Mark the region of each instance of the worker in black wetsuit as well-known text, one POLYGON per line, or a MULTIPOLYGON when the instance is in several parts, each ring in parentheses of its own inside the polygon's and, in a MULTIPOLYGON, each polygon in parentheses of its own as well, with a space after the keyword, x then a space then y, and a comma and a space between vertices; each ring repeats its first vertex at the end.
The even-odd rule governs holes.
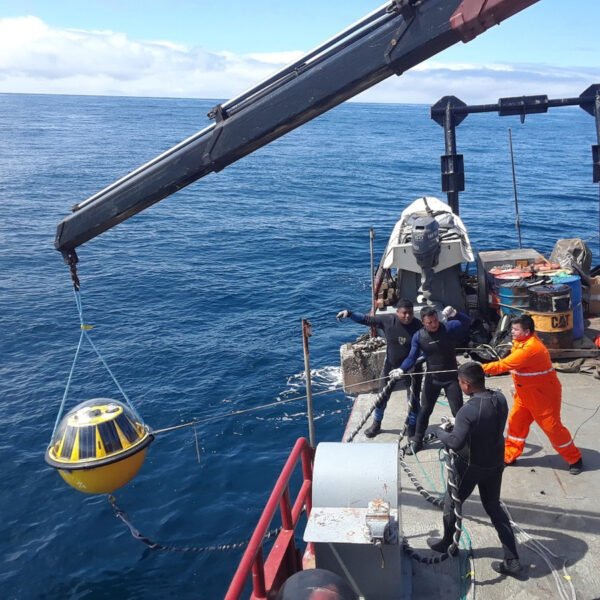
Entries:
POLYGON ((414 454, 422 449, 424 436, 438 396, 443 389, 448 400, 452 414, 456 415, 463 403, 462 395, 457 377, 456 345, 467 335, 471 318, 449 306, 441 312, 446 319, 445 325, 439 321, 437 311, 431 307, 426 307, 421 310, 422 329, 413 336, 410 353, 400 366, 401 371, 405 372, 412 368, 419 356, 423 355, 426 359, 427 369, 431 374, 425 374, 414 438, 407 450, 407 454, 414 454))
MULTIPOLYGON (((501 392, 485 389, 485 375, 479 363, 470 362, 459 366, 458 379, 461 390, 470 398, 456 415, 454 425, 447 423, 436 429, 436 434, 442 443, 457 454, 455 459, 456 493, 461 503, 465 502, 477 485, 482 504, 496 530, 504 551, 504 562, 492 562, 492 568, 498 573, 520 577, 521 571, 514 534, 507 515, 500 503, 500 494, 504 462, 504 430, 508 412, 507 401, 501 392)), ((429 539, 428 544, 436 552, 446 552, 451 544, 455 528, 456 519, 452 498, 447 490, 444 502, 443 520, 444 530, 442 539, 429 539)))
MULTIPOLYGON (((379 386, 379 392, 385 387, 390 371, 398 368, 410 352, 412 336, 421 328, 421 322, 414 318, 414 312, 413 303, 407 299, 401 299, 396 305, 396 312, 392 314, 384 314, 372 316, 345 310, 338 313, 337 319, 342 320, 348 317, 355 322, 369 326, 373 326, 382 331, 387 343, 386 357, 382 371, 379 386)), ((407 388, 407 393, 409 406, 408 427, 408 435, 413 436, 417 417, 419 397, 421 389, 421 376, 412 375, 409 382, 406 378, 399 380, 397 385, 399 389, 407 388)), ((367 437, 374 437, 381 431, 381 425, 387 401, 382 406, 375 409, 373 424, 364 432, 367 437)))

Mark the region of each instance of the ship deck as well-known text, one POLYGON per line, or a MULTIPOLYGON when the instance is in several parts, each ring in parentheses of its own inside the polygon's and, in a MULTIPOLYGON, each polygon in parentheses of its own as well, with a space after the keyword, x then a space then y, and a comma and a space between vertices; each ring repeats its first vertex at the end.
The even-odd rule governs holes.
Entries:
MULTIPOLYGON (((600 381, 591 374, 579 373, 558 373, 563 386, 562 418, 583 454, 584 471, 578 476, 569 475, 566 464, 552 448, 548 440, 536 424, 532 426, 525 451, 515 464, 505 469, 501 496, 514 521, 522 531, 517 534, 521 561, 525 568, 525 581, 499 575, 491 569, 491 560, 502 559, 502 550, 494 529, 482 507, 476 490, 463 507, 464 525, 471 540, 473 555, 469 569, 464 549, 460 555, 433 566, 412 562, 412 598, 460 598, 467 587, 467 598, 497 599, 572 598, 591 600, 600 598, 600 410, 600 381), (543 543, 542 556, 534 550, 540 547, 533 540, 543 543)), ((411 546, 425 554, 432 554, 426 543, 427 537, 441 534, 442 519, 441 510, 420 496, 400 466, 401 527, 411 546)), ((357 443, 397 442, 406 416, 406 393, 394 392, 388 404, 382 426, 382 433, 371 441, 361 431, 353 441, 357 443)), ((406 461, 424 486, 431 491, 434 484, 439 493, 443 488, 439 457, 440 442, 428 445, 415 457, 407 456, 406 461)), ((346 431, 352 431, 372 404, 375 394, 364 394, 357 397, 346 431)), ((499 376, 487 380, 488 387, 502 390, 511 404, 511 376, 499 376)), ((451 414, 441 397, 430 420, 430 427, 439 424, 441 416, 451 414)))

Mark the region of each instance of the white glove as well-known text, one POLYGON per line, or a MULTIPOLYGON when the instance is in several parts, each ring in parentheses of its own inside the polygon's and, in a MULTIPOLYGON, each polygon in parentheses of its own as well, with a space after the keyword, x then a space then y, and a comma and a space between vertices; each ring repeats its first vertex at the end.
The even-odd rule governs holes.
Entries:
POLYGON ((404 373, 404 372, 401 368, 397 368, 392 370, 389 372, 389 377, 395 379, 397 379, 401 377, 404 373))
POLYGON ((340 321, 348 317, 349 315, 349 311, 347 310, 343 310, 339 312, 336 317, 337 320, 340 321))
POLYGON ((456 309, 451 306, 447 306, 443 309, 442 314, 445 319, 447 319, 455 317, 457 313, 456 309))
POLYGON ((452 431, 454 427, 455 419, 451 417, 442 416, 441 418, 442 424, 441 422, 440 428, 444 430, 445 431, 452 431))

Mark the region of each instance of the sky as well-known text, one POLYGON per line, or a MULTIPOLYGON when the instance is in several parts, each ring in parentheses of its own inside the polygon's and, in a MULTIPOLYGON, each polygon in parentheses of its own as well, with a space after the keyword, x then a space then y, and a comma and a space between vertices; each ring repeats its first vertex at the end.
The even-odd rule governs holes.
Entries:
MULTIPOLYGON (((223 3, 199 0, 0 0, 0 92, 143 96, 225 99, 234 97, 382 5, 378 0, 304 0, 300 4, 275 0, 229 0, 223 3)), ((456 95, 470 103, 490 102, 507 95, 547 94, 551 97, 577 96, 593 83, 600 83, 600 65, 597 48, 600 0, 542 0, 466 45, 460 43, 398 77, 392 77, 355 98, 365 102, 402 102, 430 104, 445 95, 456 95)))

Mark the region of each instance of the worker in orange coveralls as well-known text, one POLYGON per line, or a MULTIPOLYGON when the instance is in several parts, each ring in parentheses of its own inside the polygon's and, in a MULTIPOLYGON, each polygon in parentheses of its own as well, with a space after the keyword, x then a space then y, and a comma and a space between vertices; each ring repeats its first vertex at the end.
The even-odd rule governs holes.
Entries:
POLYGON ((561 406, 561 384, 552 365, 549 352, 536 334, 533 319, 528 315, 523 315, 512 320, 511 330, 513 341, 511 353, 503 359, 482 365, 485 375, 494 375, 511 372, 515 389, 513 405, 508 418, 508 429, 505 445, 505 464, 512 464, 522 454, 531 423, 535 421, 545 433, 556 450, 569 463, 569 472, 575 476, 582 471, 582 462, 581 453, 575 445, 567 428, 562 424, 560 416, 561 406))

